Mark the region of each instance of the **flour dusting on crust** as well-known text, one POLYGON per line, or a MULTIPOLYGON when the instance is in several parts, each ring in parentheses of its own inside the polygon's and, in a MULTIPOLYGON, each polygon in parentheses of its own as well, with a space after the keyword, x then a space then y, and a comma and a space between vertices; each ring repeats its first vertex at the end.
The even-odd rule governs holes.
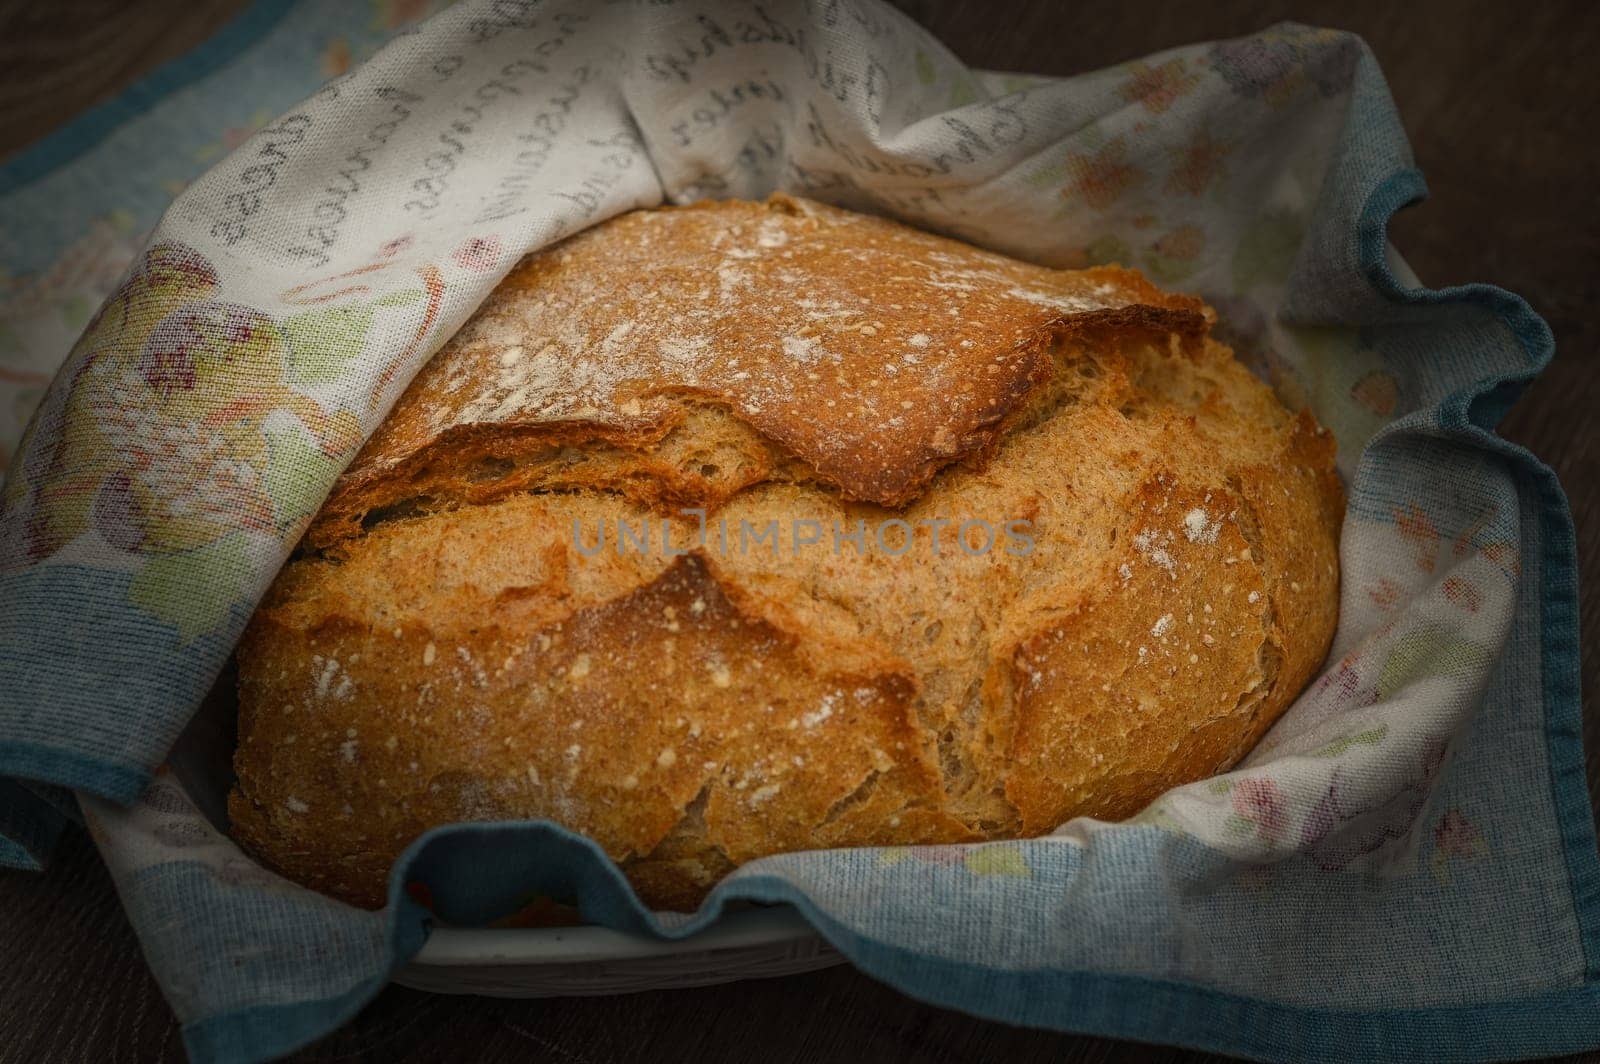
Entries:
POLYGON ((943 466, 990 445, 1007 417, 1050 373, 1049 343, 1063 332, 1105 319, 1159 320, 1168 328, 1198 328, 1203 320, 1198 302, 1157 290, 1136 273, 1115 268, 1062 272, 1012 260, 888 221, 779 195, 764 203, 729 203, 630 213, 525 259, 453 340, 427 365, 346 476, 356 478, 385 469, 448 433, 478 426, 573 429, 574 424, 615 435, 660 433, 686 395, 721 405, 849 496, 893 506, 906 502, 943 466))

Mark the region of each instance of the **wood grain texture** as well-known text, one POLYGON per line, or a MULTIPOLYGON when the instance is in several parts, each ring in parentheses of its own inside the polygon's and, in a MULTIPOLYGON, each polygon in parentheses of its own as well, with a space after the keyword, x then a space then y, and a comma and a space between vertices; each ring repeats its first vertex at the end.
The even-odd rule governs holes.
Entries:
MULTIPOLYGON (((1434 285, 1487 278, 1527 297, 1556 331, 1558 358, 1509 415, 1501 430, 1554 465, 1570 497, 1578 529, 1584 632, 1600 631, 1600 452, 1590 419, 1600 400, 1594 319, 1600 234, 1591 191, 1600 184, 1600 152, 1592 132, 1600 91, 1590 58, 1600 50, 1600 17, 1589 3, 1493 4, 1424 0, 1406 5, 1311 0, 1296 4, 1245 0, 1183 6, 1143 0, 1087 7, 1044 0, 982 5, 949 0, 905 0, 901 5, 974 65, 1057 74, 1080 72, 1191 41, 1250 32, 1283 18, 1350 29, 1365 35, 1384 68, 1433 191, 1432 202, 1397 218, 1392 236, 1422 276, 1434 285)), ((895 1059, 932 1064, 981 1060, 1086 1062, 1128 1058, 1185 1064, 1224 1059, 1204 1054, 1010 1028, 917 1004, 846 968, 778 980, 614 998, 524 1002, 438 997, 392 986, 348 1027, 294 1058, 307 1062, 545 1061, 586 1064, 617 1060, 802 1062, 895 1059)), ((40 1061, 177 1061, 184 1058, 172 1016, 149 975, 110 882, 86 838, 69 837, 47 874, 0 873, 0 912, 7 916, 5 963, 0 965, 0 1064, 40 1061)), ((243 5, 239 0, 59 0, 51 4, 0 0, 0 157, 36 138, 154 64, 188 50, 243 5)), ((1584 704, 1592 790, 1600 777, 1594 692, 1600 684, 1600 655, 1592 638, 1583 643, 1584 704)))
POLYGON ((66 0, 44 3, 9 0, 0 4, 0 149, 0 158, 44 135, 86 107, 115 95, 146 71, 186 53, 222 27, 248 5, 240 0, 150 0, 138 4, 119 0, 66 0))

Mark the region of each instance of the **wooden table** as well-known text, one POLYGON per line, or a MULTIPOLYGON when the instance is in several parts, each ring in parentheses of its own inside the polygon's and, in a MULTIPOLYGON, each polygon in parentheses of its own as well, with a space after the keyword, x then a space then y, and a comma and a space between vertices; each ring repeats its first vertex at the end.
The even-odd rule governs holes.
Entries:
MULTIPOLYGON (((1583 631, 1600 632, 1600 452, 1590 418, 1600 406, 1600 364, 1595 358, 1600 232, 1594 202, 1600 171, 1595 128, 1600 92, 1592 57, 1600 53, 1600 20, 1589 3, 1471 3, 1431 0, 1404 5, 1313 0, 1293 5, 1256 0, 1176 5, 1139 0, 1097 5, 904 0, 902 6, 975 66, 1069 75, 1190 41, 1247 33, 1284 18, 1354 30, 1371 42, 1389 79, 1435 199, 1395 220, 1392 236, 1422 277, 1434 285, 1489 279, 1526 297, 1554 328, 1560 353, 1514 409, 1501 430, 1554 465, 1572 501, 1583 573, 1583 631)), ((612 998, 523 1001, 440 997, 391 986, 349 1027, 294 1058, 305 1061, 544 1060, 574 1064, 620 1060, 789 1061, 1096 1061, 1131 1051, 1127 1044, 1016 1029, 917 1004, 845 967, 786 979, 612 998)), ((148 972, 105 872, 83 836, 67 839, 47 874, 0 873, 0 911, 7 920, 0 969, 0 1062, 182 1060, 175 1022, 148 972)), ((196 45, 244 5, 238 0, 54 0, 0 0, 0 156, 25 144, 153 66, 196 45)), ((1584 704, 1593 795, 1600 724, 1592 701, 1600 682, 1600 656, 1591 637, 1583 645, 1584 704)), ((1141 1059, 1190 1062, 1214 1058, 1189 1051, 1138 1047, 1141 1059)))

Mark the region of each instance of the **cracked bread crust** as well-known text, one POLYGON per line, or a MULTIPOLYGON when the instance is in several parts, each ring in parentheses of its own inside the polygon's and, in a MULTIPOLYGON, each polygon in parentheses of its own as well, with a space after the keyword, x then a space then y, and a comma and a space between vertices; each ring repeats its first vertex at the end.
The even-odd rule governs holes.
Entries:
POLYGON ((287 876, 361 905, 381 905, 392 860, 426 828, 465 819, 548 818, 588 834, 618 860, 647 905, 686 910, 738 864, 772 853, 823 847, 968 841, 1044 833, 1076 815, 1126 818, 1166 789, 1231 767, 1297 695, 1325 654, 1337 620, 1337 532, 1344 508, 1329 436, 1305 413, 1293 416, 1208 333, 1210 311, 1124 270, 1051 271, 836 208, 780 197, 626 214, 525 260, 415 381, 344 476, 253 619, 239 648, 240 738, 230 810, 237 839, 287 876), (679 508, 703 507, 710 527, 905 521, 913 530, 902 554, 829 543, 793 551, 695 549, 686 555, 578 550, 572 530, 666 522, 675 545, 694 542, 698 522, 679 508), (968 519, 1030 521, 1033 551, 967 553, 951 531, 968 519))

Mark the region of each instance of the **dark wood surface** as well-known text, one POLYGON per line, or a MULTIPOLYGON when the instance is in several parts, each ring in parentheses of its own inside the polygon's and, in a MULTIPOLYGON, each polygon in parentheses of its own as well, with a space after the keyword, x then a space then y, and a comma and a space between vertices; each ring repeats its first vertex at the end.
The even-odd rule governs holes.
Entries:
MULTIPOLYGON (((1583 575, 1583 631, 1600 632, 1600 448, 1591 419, 1600 404, 1594 313, 1600 252, 1600 153, 1595 142, 1600 89, 1593 58, 1600 50, 1600 9, 1586 2, 1485 4, 1432 0, 1407 4, 1233 0, 1212 4, 1170 4, 1139 0, 1097 5, 906 0, 902 5, 972 65, 1057 74, 1080 72, 1190 41, 1246 33, 1283 19, 1347 28, 1365 35, 1383 64, 1434 197, 1396 219, 1393 238, 1430 285, 1488 279, 1526 296, 1555 329, 1557 360, 1511 413, 1501 430, 1554 465, 1573 503, 1583 575)), ((306 1062, 543 1061, 589 1064, 618 1060, 810 1062, 897 1059, 916 1062, 1149 1060, 1194 1062, 1219 1059, 1204 1054, 1014 1029, 918 1004, 846 968, 784 979, 614 998, 525 1001, 439 997, 392 986, 347 1028, 295 1058, 306 1062)), ((47 874, 0 873, 0 1062, 182 1060, 183 1054, 171 1013, 148 973, 107 877, 85 838, 68 838, 47 874)), ((196 45, 244 5, 237 0, 0 0, 0 157, 24 145, 153 66, 196 45)), ((1597 793, 1600 727, 1593 701, 1600 677, 1595 638, 1584 638, 1583 687, 1592 795, 1597 793)))

